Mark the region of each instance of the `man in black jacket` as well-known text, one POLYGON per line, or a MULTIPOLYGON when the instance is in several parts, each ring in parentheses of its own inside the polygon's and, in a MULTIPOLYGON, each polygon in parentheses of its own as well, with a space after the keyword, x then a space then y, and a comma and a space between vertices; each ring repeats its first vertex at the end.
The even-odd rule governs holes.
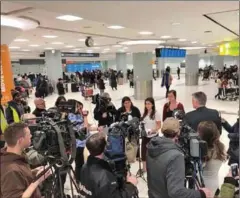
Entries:
POLYGON ((148 192, 149 198, 202 198, 211 197, 209 190, 204 188, 199 190, 188 189, 184 187, 185 177, 185 166, 184 155, 182 150, 180 146, 176 144, 180 131, 180 125, 178 120, 174 118, 168 118, 163 122, 162 131, 164 137, 157 136, 151 140, 148 146, 147 163, 148 192))
POLYGON ((103 160, 103 153, 105 149, 107 143, 106 138, 102 133, 96 133, 89 137, 86 143, 86 146, 90 154, 87 160, 86 164, 83 165, 80 176, 80 197, 93 198, 136 198, 135 194, 137 194, 137 190, 135 186, 137 182, 136 178, 132 177, 127 177, 127 182, 124 186, 126 187, 122 189, 119 186, 116 175, 114 174, 107 161, 103 160))
POLYGON ((214 109, 210 109, 206 107, 207 97, 205 93, 200 91, 193 94, 192 95, 192 104, 194 109, 197 109, 186 114, 184 119, 187 124, 193 129, 196 131, 200 122, 205 121, 213 121, 216 125, 217 126, 220 133, 221 135, 222 129, 221 117, 218 111, 214 109))

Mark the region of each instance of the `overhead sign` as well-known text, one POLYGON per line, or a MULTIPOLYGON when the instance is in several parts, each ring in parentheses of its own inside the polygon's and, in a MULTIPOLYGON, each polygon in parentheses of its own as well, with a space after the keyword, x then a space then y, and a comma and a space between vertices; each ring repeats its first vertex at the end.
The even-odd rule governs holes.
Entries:
POLYGON ((156 57, 161 57, 165 58, 163 57, 169 58, 167 57, 172 58, 184 58, 186 55, 186 50, 184 49, 168 48, 157 48, 155 49, 156 57))
POLYGON ((233 41, 223 44, 219 46, 219 55, 226 55, 235 56, 239 56, 239 41, 237 40, 238 41, 233 41))
MULTIPOLYGON (((89 58, 94 57, 98 57, 101 55, 98 53, 81 53, 67 52, 62 52, 62 57, 91 57, 89 58)), ((45 53, 41 53, 43 54, 40 54, 40 57, 45 57, 45 53)))

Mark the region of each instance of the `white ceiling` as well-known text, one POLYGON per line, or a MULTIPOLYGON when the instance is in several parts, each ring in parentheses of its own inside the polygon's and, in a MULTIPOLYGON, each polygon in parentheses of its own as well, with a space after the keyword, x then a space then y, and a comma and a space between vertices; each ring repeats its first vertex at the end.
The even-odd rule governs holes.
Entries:
MULTIPOLYGON (((202 15, 205 14, 238 34, 239 32, 239 2, 235 1, 164 1, 82 1, 19 1, 15 2, 3 1, 1 4, 1 13, 7 14, 19 17, 26 17, 31 18, 40 22, 40 26, 36 29, 24 32, 17 38, 22 39, 28 39, 30 42, 12 42, 11 46, 21 47, 12 51, 12 58, 26 58, 36 57, 47 48, 59 49, 63 51, 70 51, 77 48, 79 52, 85 52, 89 50, 82 41, 78 41, 78 39, 83 39, 87 36, 92 36, 96 44, 96 48, 89 48, 95 52, 102 52, 107 48, 111 49, 106 53, 100 55, 101 59, 108 59, 113 58, 115 53, 120 50, 130 52, 153 51, 158 45, 144 45, 116 47, 113 46, 122 41, 134 39, 161 39, 161 36, 167 35, 171 36, 164 45, 180 47, 198 47, 215 48, 213 51, 216 51, 216 46, 220 43, 229 40, 236 39, 237 36, 211 21, 202 15), (67 14, 78 16, 83 18, 83 20, 72 22, 61 21, 55 18, 58 16, 67 14), (120 25, 126 28, 118 30, 107 29, 108 25, 120 25), (142 36, 137 33, 141 31, 150 31, 155 34, 151 36, 142 36), (52 39, 43 38, 42 35, 55 35, 59 37, 52 39), (53 42, 63 42, 63 45, 58 45, 50 44, 53 42), (188 40, 184 42, 179 42, 179 38, 188 40), (31 44, 36 44, 40 47, 30 47, 31 44), (71 45, 75 47, 70 49, 65 46, 71 45), (213 31, 210 33, 203 33, 207 30, 213 31), (22 50, 30 50, 30 52, 22 52, 22 50), (174 23, 180 23, 180 25, 171 25, 174 23), (198 41, 193 45, 191 41, 198 41)), ((196 53, 203 52, 204 48, 197 51, 187 52, 190 53, 196 53)))

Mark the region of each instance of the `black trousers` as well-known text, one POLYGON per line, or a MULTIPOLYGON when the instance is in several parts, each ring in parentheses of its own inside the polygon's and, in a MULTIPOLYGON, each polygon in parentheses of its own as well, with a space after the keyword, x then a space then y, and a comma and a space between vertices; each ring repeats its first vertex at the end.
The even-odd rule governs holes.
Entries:
POLYGON ((170 85, 164 87, 166 87, 166 99, 168 97, 168 93, 170 88, 170 85))
POLYGON ((80 180, 81 169, 84 163, 84 147, 78 147, 76 152, 75 167, 75 178, 78 183, 80 180))

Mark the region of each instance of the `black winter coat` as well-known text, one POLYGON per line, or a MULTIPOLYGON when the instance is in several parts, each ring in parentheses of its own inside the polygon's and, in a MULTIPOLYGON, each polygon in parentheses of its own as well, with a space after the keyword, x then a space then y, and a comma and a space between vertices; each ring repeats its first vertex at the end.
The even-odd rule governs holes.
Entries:
POLYGON ((105 161, 101 159, 94 157, 90 155, 88 158, 87 163, 84 164, 81 171, 80 178, 80 189, 81 189, 80 193, 82 197, 91 198, 133 198, 132 194, 136 191, 136 187, 129 183, 127 184, 126 185, 124 189, 120 189, 118 184, 116 175, 113 173, 108 163, 105 161))
POLYGON ((98 88, 101 90, 105 90, 105 84, 103 80, 104 79, 99 79, 98 84, 98 88))

